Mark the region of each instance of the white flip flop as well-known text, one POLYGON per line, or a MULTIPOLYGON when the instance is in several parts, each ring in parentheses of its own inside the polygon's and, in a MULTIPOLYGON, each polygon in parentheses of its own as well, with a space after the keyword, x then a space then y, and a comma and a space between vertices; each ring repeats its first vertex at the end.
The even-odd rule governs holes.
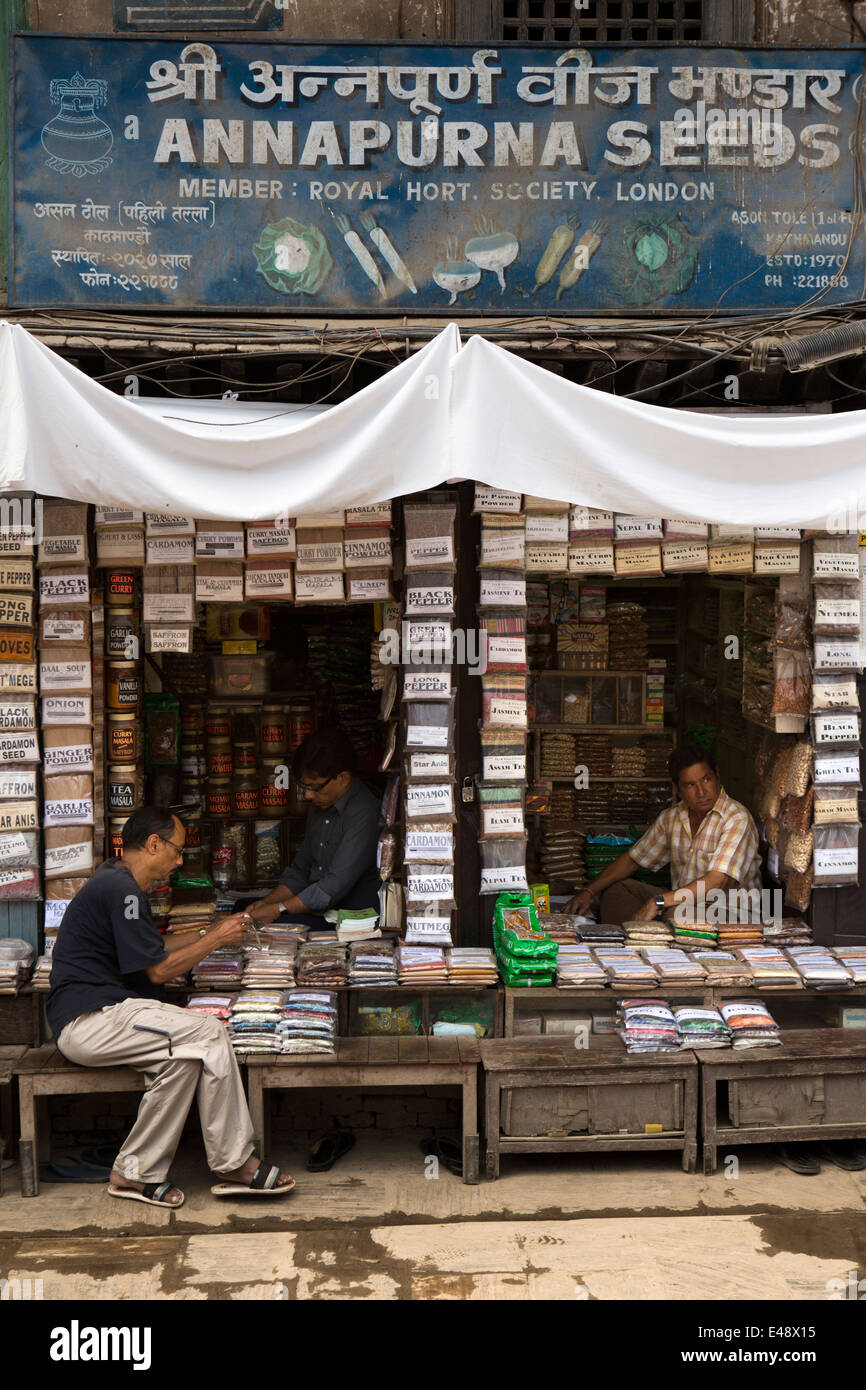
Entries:
POLYGON ((174 1211, 184 1204, 185 1196, 181 1193, 181 1201, 174 1203, 169 1203, 164 1200, 165 1196, 175 1186, 170 1182, 166 1181, 161 1183, 145 1184, 142 1190, 122 1188, 109 1184, 108 1189, 109 1196, 123 1200, 136 1201, 174 1211))
POLYGON ((280 1173, 279 1167, 273 1166, 268 1169, 265 1164, 261 1162, 250 1183, 226 1182, 215 1184, 210 1189, 212 1194, 218 1196, 248 1196, 269 1198, 283 1196, 292 1191, 295 1186, 294 1179, 282 1186, 276 1186, 280 1173))

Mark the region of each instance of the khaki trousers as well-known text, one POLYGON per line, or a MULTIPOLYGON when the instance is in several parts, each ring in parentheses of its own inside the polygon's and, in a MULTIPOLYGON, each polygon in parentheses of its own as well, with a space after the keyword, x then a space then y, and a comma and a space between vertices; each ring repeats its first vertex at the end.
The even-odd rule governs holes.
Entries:
POLYGON ((603 891, 600 900, 599 922, 620 926, 626 921, 632 920, 636 913, 645 902, 659 894, 660 890, 634 878, 627 878, 603 891))
POLYGON ((224 1024, 217 1018, 153 1000, 134 998, 82 1015, 64 1027, 56 1043, 67 1059, 84 1066, 129 1066, 145 1074, 146 1088, 134 1126, 124 1142, 113 1168, 132 1181, 161 1182, 167 1177, 194 1095, 197 1099, 209 1167, 216 1172, 228 1172, 240 1167, 253 1153, 253 1131, 239 1070, 224 1024), (173 1055, 169 1055, 168 1038, 159 1034, 134 1030, 134 1024, 160 1029, 171 1036, 173 1055))

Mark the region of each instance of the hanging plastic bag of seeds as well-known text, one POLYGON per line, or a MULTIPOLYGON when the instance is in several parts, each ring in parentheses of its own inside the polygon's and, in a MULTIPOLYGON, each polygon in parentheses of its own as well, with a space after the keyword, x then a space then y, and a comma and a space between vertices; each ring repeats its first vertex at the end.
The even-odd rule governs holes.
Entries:
POLYGON ((783 650, 777 650, 773 700, 771 712, 774 715, 809 715, 811 700, 811 670, 807 653, 783 650))
POLYGON ((764 837, 771 848, 778 849, 780 838, 780 825, 778 820, 773 817, 769 817, 763 821, 763 829, 764 837))
POLYGON ((456 507, 450 506, 404 504, 405 568, 407 572, 417 570, 453 570, 455 566, 455 529, 456 507))
POLYGON ((808 910, 811 900, 813 881, 813 873, 811 868, 805 873, 799 873, 793 870, 785 874, 783 883, 784 906, 804 912, 808 910))
POLYGON ((438 915, 445 915, 455 910, 453 863, 434 863, 412 862, 405 867, 405 887, 407 910, 413 912, 423 910, 425 906, 434 907, 438 915))
POLYGON ((784 850, 783 859, 785 867, 804 873, 812 862, 813 842, 811 833, 801 834, 789 833, 784 850))
POLYGON ((799 835, 807 834, 812 823, 813 811, 814 789, 810 787, 808 791, 802 796, 790 796, 784 798, 781 811, 781 822, 785 829, 799 835))
POLYGON ((509 839, 495 839, 480 841, 479 846, 482 865, 480 891, 482 895, 507 891, 518 891, 529 892, 526 871, 526 837, 509 839))
POLYGON ((808 788, 811 779, 814 755, 811 744, 804 740, 799 740, 794 746, 789 760, 787 764, 784 785, 781 789, 782 794, 798 796, 804 795, 808 788))
POLYGON ((810 651, 811 639, 809 610, 806 601, 780 594, 776 598, 774 632, 774 641, 776 646, 791 651, 810 651))
POLYGON ((409 700, 405 706, 405 746, 409 749, 446 749, 453 746, 455 698, 453 694, 449 699, 432 701, 409 700))
POLYGON ((448 863, 453 861, 455 844, 453 823, 445 820, 414 820, 406 826, 404 837, 404 860, 408 862, 415 861, 435 863, 448 863))
POLYGON ((451 779, 455 777, 456 771, 453 752, 449 749, 441 750, 426 750, 410 749, 405 752, 403 758, 404 778, 406 782, 423 781, 440 778, 451 779))
POLYGON ((813 883, 815 888, 849 886, 858 884, 858 852, 859 824, 815 826, 813 830, 814 845, 813 868, 813 883))
POLYGON ((815 671, 860 671, 862 665, 859 639, 840 637, 817 637, 814 642, 813 655, 813 666, 815 671))

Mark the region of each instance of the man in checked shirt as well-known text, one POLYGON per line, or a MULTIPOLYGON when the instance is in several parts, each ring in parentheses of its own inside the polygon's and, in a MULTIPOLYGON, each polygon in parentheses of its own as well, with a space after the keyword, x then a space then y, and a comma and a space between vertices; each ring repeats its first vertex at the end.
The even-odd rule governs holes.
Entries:
POLYGON ((662 812, 644 835, 567 904, 566 912, 584 914, 595 897, 600 896, 600 921, 619 925, 628 920, 648 921, 677 909, 677 920, 699 920, 706 900, 718 901, 718 890, 761 890, 761 879, 757 829, 749 811, 724 792, 714 758, 703 748, 687 744, 675 749, 668 763, 669 773, 680 799, 677 804, 662 812), (632 877, 638 868, 656 870, 670 863, 672 888, 664 893, 632 877))

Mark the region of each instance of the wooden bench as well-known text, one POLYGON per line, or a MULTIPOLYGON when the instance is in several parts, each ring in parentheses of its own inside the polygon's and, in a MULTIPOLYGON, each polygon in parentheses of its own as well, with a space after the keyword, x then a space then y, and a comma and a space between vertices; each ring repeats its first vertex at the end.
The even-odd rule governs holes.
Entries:
POLYGON ((835 1027, 782 1031, 782 1045, 769 1048, 698 1052, 702 1087, 702 1114, 705 1174, 716 1172, 718 1146, 866 1138, 866 1034, 835 1027))
MULTIPOLYGON (((16 1065, 27 1051, 27 1046, 20 1045, 0 1045, 0 1087, 4 1088, 11 1085, 16 1065)), ((3 1192, 3 1161, 6 1156, 6 1137, 12 1133, 8 1126, 9 1112, 7 1108, 7 1095, 4 1090, 0 1095, 0 1197, 3 1192)))
POLYGON ((479 1044, 476 1038, 410 1037, 394 1038, 342 1038, 337 1041, 335 1055, 246 1056, 249 1086, 249 1103, 255 1135, 263 1153, 269 1150, 269 1117, 265 1094, 268 1090, 316 1087, 341 1089, 356 1088, 435 1086, 459 1086, 462 1090, 463 1132, 463 1181, 476 1184, 481 1176, 478 1124, 478 1080, 479 1044))
POLYGON ((69 1062, 54 1046, 28 1050, 15 1066, 19 1089, 20 1125, 19 1156, 21 1171, 21 1196, 37 1196, 39 1188, 39 1162, 50 1157, 50 1130, 47 1121, 47 1099, 54 1095, 92 1095, 100 1093, 144 1092, 143 1074, 128 1067, 83 1067, 69 1062))
POLYGON ((698 1066, 692 1052, 629 1056, 619 1038, 594 1037, 588 1049, 576 1049, 573 1039, 553 1037, 491 1040, 479 1044, 486 1088, 486 1175, 491 1180, 499 1176, 501 1153, 568 1153, 661 1150, 681 1150, 684 1170, 695 1172, 697 1156, 698 1066))

